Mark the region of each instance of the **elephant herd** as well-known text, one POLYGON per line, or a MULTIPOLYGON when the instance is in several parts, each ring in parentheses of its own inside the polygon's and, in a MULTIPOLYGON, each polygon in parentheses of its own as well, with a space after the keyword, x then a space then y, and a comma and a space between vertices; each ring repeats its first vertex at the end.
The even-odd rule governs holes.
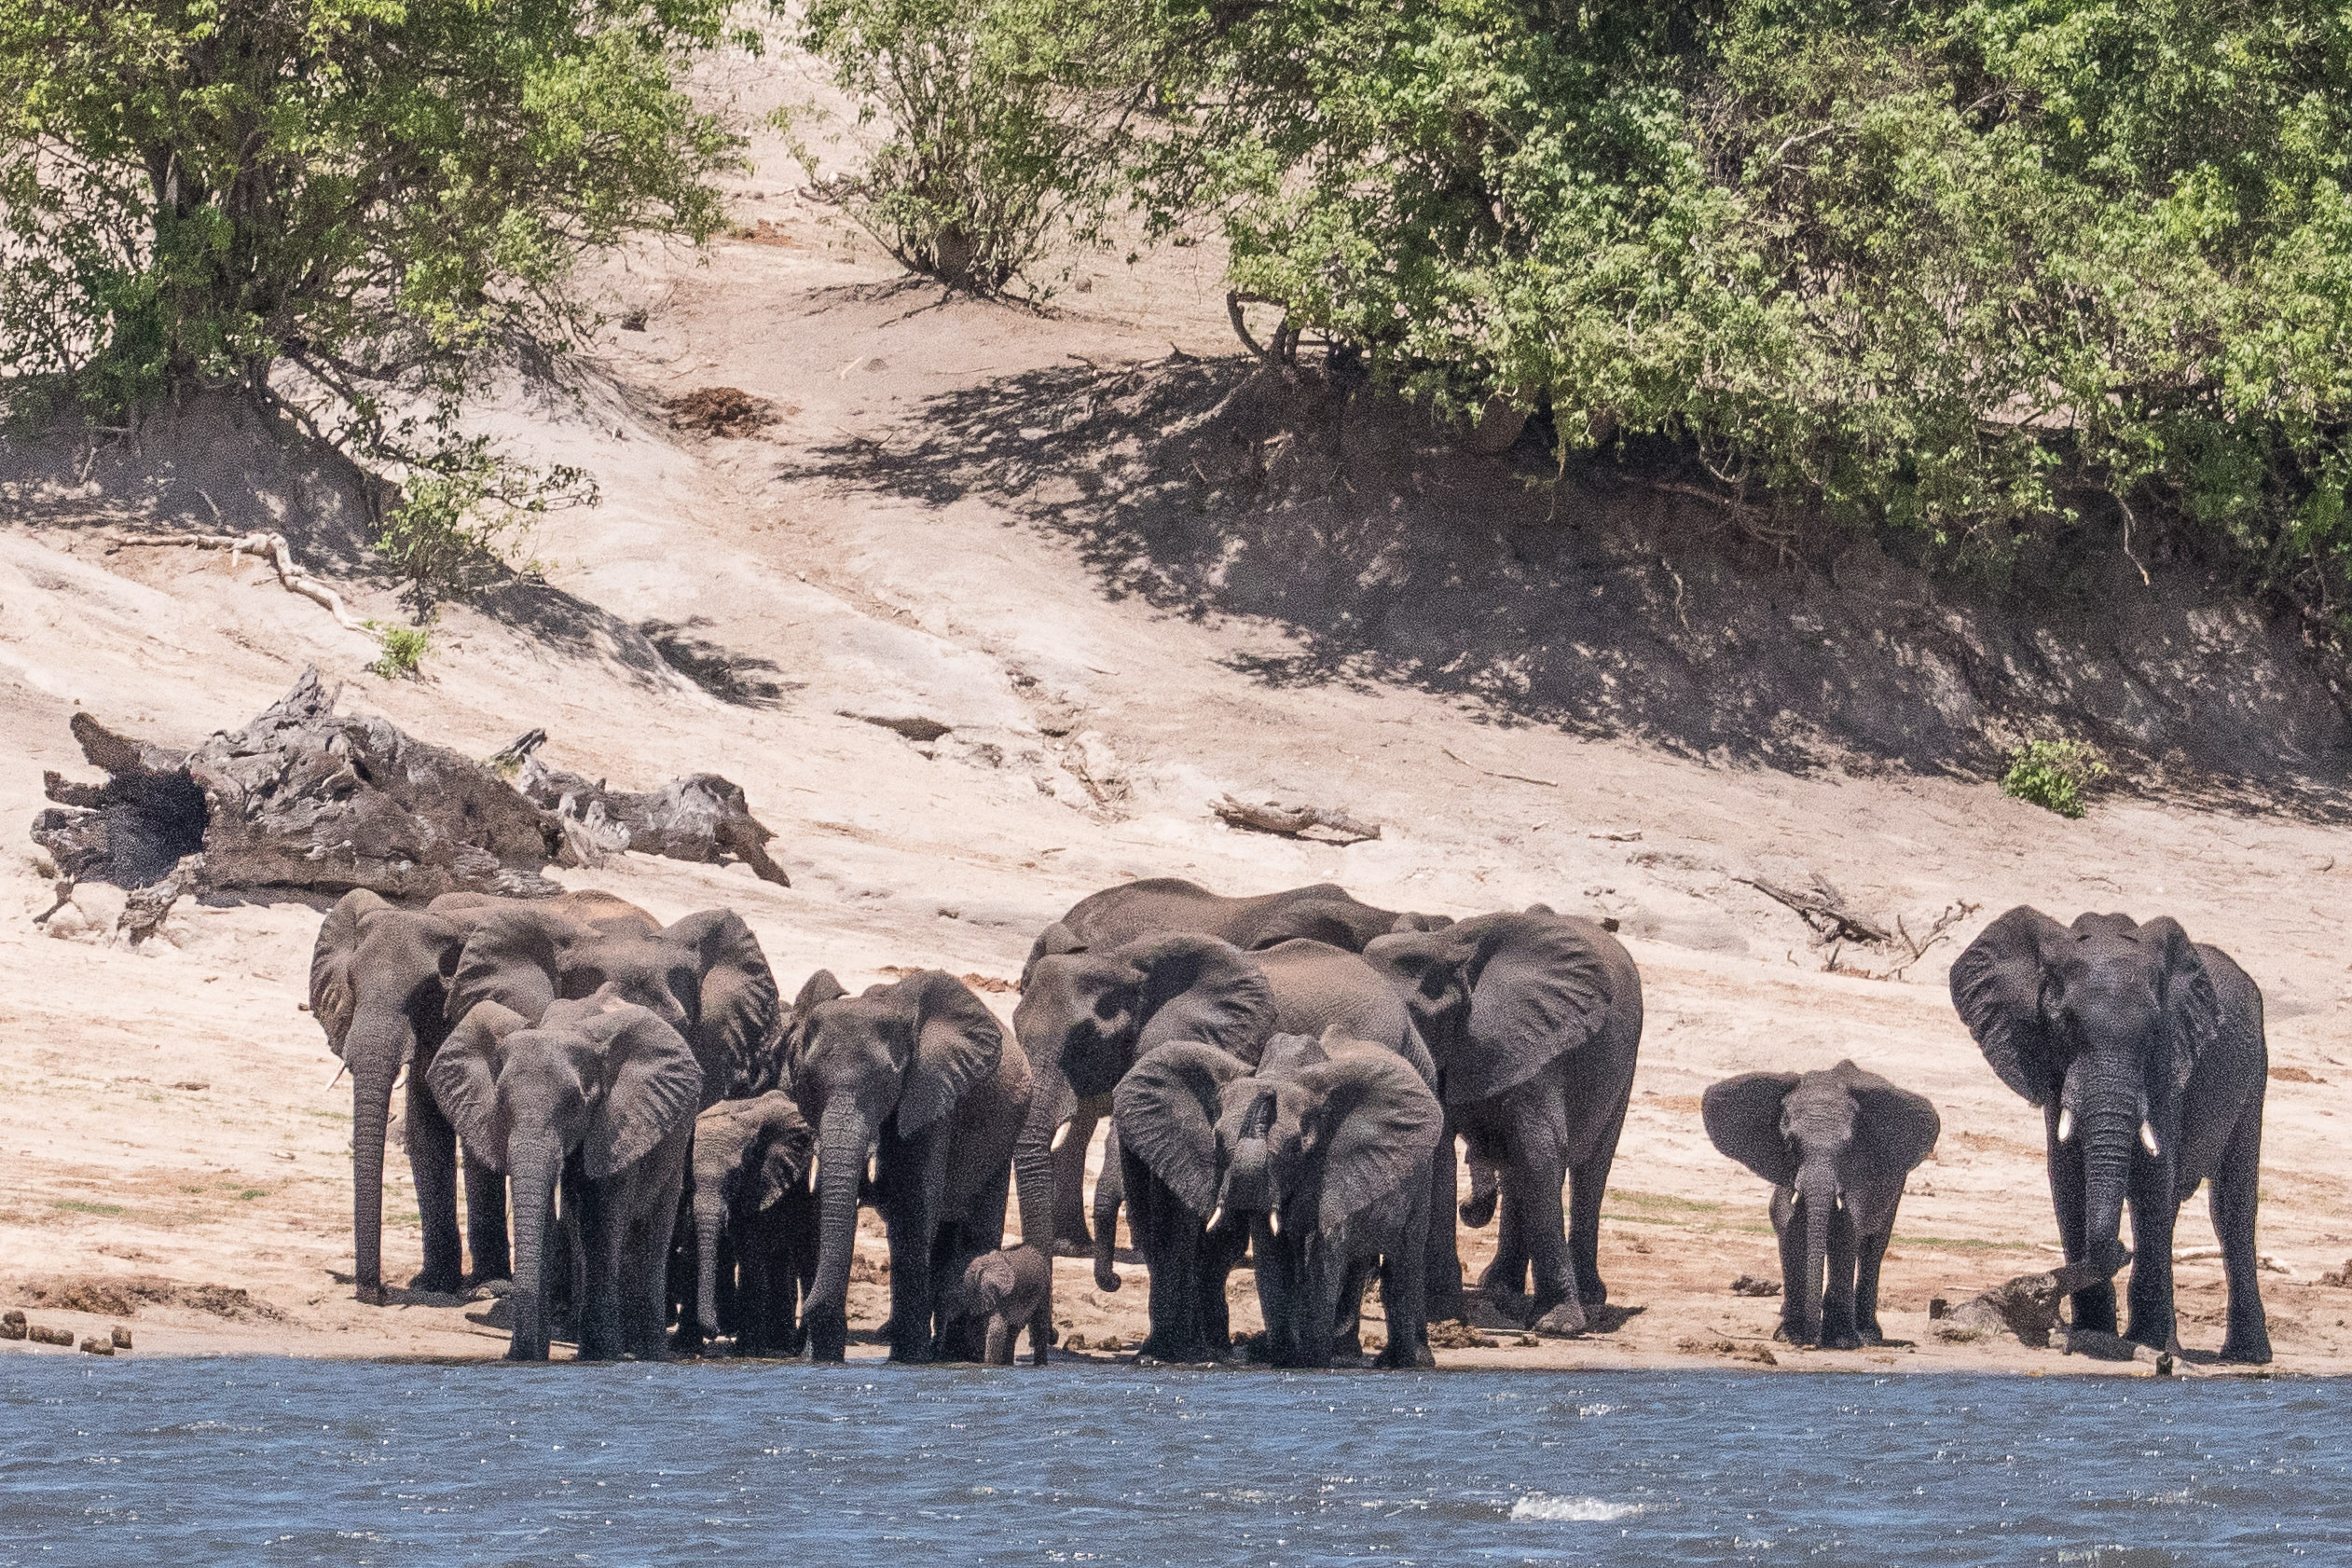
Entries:
MULTIPOLYGON (((311 1009, 353 1078, 354 1261, 360 1298, 381 1304, 382 1163, 392 1093, 406 1068, 405 1134, 424 1233, 423 1291, 508 1280, 514 1359, 542 1359, 567 1334, 585 1359, 706 1353, 729 1334, 736 1355, 844 1358, 858 1208, 876 1209, 887 1233, 891 1358, 1009 1361, 1022 1333, 1039 1366, 1054 1340, 1052 1254, 1092 1254, 1100 1288, 1121 1288, 1112 1252, 1121 1208, 1148 1277, 1147 1358, 1183 1363, 1232 1357, 1227 1278, 1248 1260, 1275 1366, 1319 1367, 1359 1360, 1365 1290, 1378 1279, 1386 1330, 1381 1365, 1430 1366, 1427 1324, 1466 1312, 1456 1221, 1498 1229, 1478 1293, 1537 1332, 1576 1334, 1607 1296, 1597 1259, 1601 1208, 1630 1095, 1644 1014, 1639 972, 1602 926, 1540 907, 1461 919, 1378 910, 1330 884, 1235 900, 1176 879, 1148 879, 1089 896, 1035 940, 1009 1033, 962 980, 930 970, 853 995, 819 970, 788 1005, 750 928, 731 911, 702 911, 667 926, 602 892, 529 901, 455 894, 411 910, 354 891, 326 915, 312 959, 311 1009), (1083 1192, 1087 1145, 1109 1122, 1090 1229, 1083 1192), (1467 1150, 1472 1195, 1456 1208, 1457 1147, 1467 1150), (1017 1190, 1023 1245, 1001 1245, 1017 1190)), ((1952 967, 1952 999, 1998 1077, 2044 1112, 2052 1194, 2073 1277, 2076 1327, 2115 1329, 2113 1274, 2131 1262, 2129 1337, 2175 1349, 2169 1236, 2180 1204, 2207 1178, 2230 1283, 2225 1359, 2269 1359, 2253 1244, 2265 1055, 2259 991, 2224 954, 2191 942, 2174 921, 2084 915, 2070 928, 2023 907, 1992 923, 1952 967), (2139 1259, 2118 1239, 2128 1201, 2139 1259)), ((1717 1148, 1769 1183, 1783 1270, 1782 1338, 1835 1347, 1878 1341, 1877 1277, 1907 1174, 1932 1151, 1940 1121, 1928 1100, 1846 1062, 1822 1072, 1751 1072, 1711 1087, 1701 1115, 1717 1148)))

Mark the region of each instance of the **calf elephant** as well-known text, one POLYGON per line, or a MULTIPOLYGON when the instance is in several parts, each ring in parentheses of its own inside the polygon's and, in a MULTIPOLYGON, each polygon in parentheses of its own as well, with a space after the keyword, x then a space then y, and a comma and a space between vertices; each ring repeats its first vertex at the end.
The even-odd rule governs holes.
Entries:
POLYGON ((1600 1212, 1631 1089, 1643 1020, 1640 975, 1620 943, 1592 921, 1534 912, 1480 915, 1435 932, 1390 934, 1369 943, 1363 957, 1388 976, 1407 1002, 1437 1067, 1438 1093, 1449 1117, 1436 1162, 1443 1200, 1432 1212, 1431 1314, 1458 1315, 1461 1273, 1452 1241, 1453 1138, 1457 1133, 1501 1175, 1501 1221, 1496 1257, 1480 1284, 1490 1298, 1516 1296, 1532 1265, 1534 1289, 1527 1321, 1542 1332, 1576 1333, 1586 1327, 1586 1309, 1607 1300, 1596 1259, 1600 1212), (1573 1184, 1564 1216, 1562 1184, 1573 1184))
POLYGON ((928 1361, 940 1326, 935 1279, 956 1280, 970 1258, 997 1249, 1003 1239, 1011 1149, 1031 1103, 1029 1063, 976 996, 952 975, 931 970, 850 998, 830 973, 819 971, 804 989, 788 1045, 791 1093, 818 1135, 818 1252, 816 1276, 804 1314, 811 1356, 818 1361, 841 1361, 846 1354, 847 1286, 859 1202, 870 1158, 873 1161, 873 1196, 887 1228, 891 1268, 890 1357, 898 1361, 928 1361))
POLYGON ((623 1001, 617 987, 606 986, 584 1000, 553 1002, 535 1023, 496 1002, 481 1002, 456 1026, 427 1071, 433 1092, 463 1139, 469 1156, 510 1176, 516 1206, 514 1317, 509 1359, 545 1360, 551 1335, 547 1245, 560 1182, 563 1219, 582 1272, 578 1344, 580 1359, 663 1355, 666 1270, 701 1088, 702 1070, 683 1038, 652 1011, 623 1001))
POLYGON ((1878 1276, 1907 1175, 1930 1155, 1940 1134, 1940 1120, 1931 1101, 1843 1060, 1831 1069, 1806 1073, 1754 1072, 1715 1083, 1703 1095, 1701 1118, 1716 1148, 1775 1186, 1770 1211, 1779 1240, 1783 1283, 1780 1339, 1842 1349, 1884 1342, 1877 1316, 1878 1276))
POLYGON ((2171 1239, 2180 1205, 2207 1179, 2229 1287, 2223 1360, 2267 1364, 2271 1354, 2257 1277, 2256 1231, 2259 1168, 2267 1068, 2262 995, 2252 980, 2221 949, 2192 942, 2177 921, 2084 913, 2069 927, 2023 905, 1995 919, 1953 964, 1949 983, 1954 1005, 1998 1077, 2044 1114, 2047 1169, 2067 1262, 2088 1262, 2102 1281, 2072 1295, 2072 1325, 2113 1333, 2117 1320, 2112 1274, 2130 1260, 2128 1338, 2164 1352, 2177 1347, 2171 1239), (2119 1227, 2128 1199, 2137 1257, 2122 1248, 2119 1227))
POLYGON ((360 1300, 384 1304, 380 1252, 383 1164, 390 1099, 402 1067, 408 1066, 405 1135, 423 1231, 424 1267, 410 1283, 414 1288, 443 1293, 511 1273, 504 1182, 496 1171, 465 1162, 466 1240, 475 1266, 466 1273, 457 1216, 458 1148, 455 1135, 429 1088, 427 1071, 457 1017, 448 1007, 448 984, 468 935, 485 918, 519 908, 614 928, 655 928, 651 916, 609 894, 585 889, 533 904, 479 894, 446 894, 422 911, 400 908, 369 890, 354 890, 326 915, 313 947, 309 1008, 351 1076, 354 1273, 360 1300))
POLYGON ((1016 1337, 1025 1330, 1029 1337, 1033 1365, 1044 1367, 1053 1334, 1050 1305, 1052 1259, 1043 1248, 1025 1244, 980 1255, 970 1262, 949 1302, 950 1318, 958 1326, 949 1336, 957 1341, 977 1340, 981 1360, 991 1366, 1011 1366, 1016 1337))
MULTIPOLYGON (((1209 935, 1247 951, 1303 937, 1356 953, 1374 936, 1399 928, 1433 928, 1451 923, 1446 916, 1397 914, 1363 903, 1336 884, 1322 884, 1247 898, 1227 898, 1178 878, 1149 878, 1090 894, 1038 937, 1021 978, 1024 992, 1042 957, 1106 949, 1158 935, 1209 935)), ((1083 1199, 1084 1160, 1097 1120, 1096 1110, 1081 1106, 1072 1115, 1069 1134, 1053 1155, 1053 1249, 1063 1256, 1084 1256, 1091 1245, 1083 1199)), ((1115 1170, 1119 1162, 1107 1153, 1105 1169, 1115 1170)))
POLYGON ((731 1301, 736 1355, 742 1356, 791 1355, 801 1348, 795 1314, 803 1280, 815 1272, 815 1201, 805 1178, 813 1162, 815 1134, 789 1093, 773 1090, 754 1098, 722 1101, 704 1109, 695 1120, 688 1204, 692 1223, 695 1294, 680 1325, 675 1348, 696 1351, 722 1331, 722 1272, 730 1262, 738 1278, 731 1301))

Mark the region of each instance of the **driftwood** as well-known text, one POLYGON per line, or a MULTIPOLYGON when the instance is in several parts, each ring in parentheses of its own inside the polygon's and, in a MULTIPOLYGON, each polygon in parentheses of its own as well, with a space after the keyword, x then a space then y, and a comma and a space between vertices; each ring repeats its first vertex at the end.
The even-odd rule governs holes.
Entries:
POLYGON ((516 788, 532 802, 554 816, 565 838, 567 862, 594 867, 608 854, 629 850, 699 863, 744 862, 763 880, 790 887, 789 875, 769 857, 764 845, 776 835, 750 815, 743 790, 723 777, 708 773, 684 776, 649 792, 620 791, 577 774, 546 766, 533 754, 547 736, 535 728, 490 758, 491 766, 515 765, 516 788))
POLYGON ((269 560, 283 589, 325 607, 345 629, 365 632, 366 628, 348 612, 339 595, 322 581, 300 571, 293 561, 290 546, 282 533, 256 531, 241 535, 194 534, 155 538, 119 539, 111 548, 185 546, 226 551, 233 555, 250 555, 269 560))
POLYGON ((1317 841, 1347 844, 1380 839, 1382 826, 1354 818, 1341 809, 1307 805, 1286 806, 1272 802, 1256 805, 1244 803, 1228 794, 1209 805, 1217 817, 1232 826, 1305 839, 1314 829, 1329 835, 1317 841))
POLYGON ((1815 945, 1840 939, 1876 945, 1891 941, 1893 933, 1847 909, 1842 893, 1817 873, 1812 873, 1813 887, 1810 891, 1786 888, 1760 876, 1736 878, 1796 912, 1815 932, 1815 945))

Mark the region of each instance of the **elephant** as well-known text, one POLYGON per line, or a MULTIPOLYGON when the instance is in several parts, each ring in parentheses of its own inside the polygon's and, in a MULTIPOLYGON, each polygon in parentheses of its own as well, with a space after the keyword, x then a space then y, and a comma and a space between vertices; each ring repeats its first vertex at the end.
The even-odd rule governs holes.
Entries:
POLYGON ((665 928, 629 922, 576 920, 561 909, 519 904, 484 914, 466 937, 448 981, 447 1014, 453 1022, 484 1000, 495 1000, 528 1018, 536 1018, 555 1000, 582 998, 611 983, 623 997, 653 1012, 689 1042, 703 1070, 703 1105, 758 1095, 781 1085, 779 991, 757 938, 738 915, 722 908, 694 913, 665 928))
POLYGON ((873 1160, 872 1195, 888 1232, 892 1304, 888 1331, 891 1359, 916 1363, 935 1358, 940 1323, 933 1278, 958 1279, 970 1258, 997 1250, 1002 1243, 1011 1147, 1031 1106, 1029 1062, 970 988, 942 970, 927 970, 850 998, 829 971, 818 971, 802 990, 788 1044, 791 1092, 818 1135, 818 1269, 803 1314, 812 1359, 839 1362, 846 1355, 847 1284, 861 1187, 873 1160))
POLYGON ((1449 1116, 1435 1162, 1429 1311, 1434 1318, 1460 1315, 1461 1277, 1452 1225, 1455 1135, 1501 1171, 1501 1216, 1496 1256, 1480 1283, 1491 1300, 1518 1295, 1532 1265, 1534 1289, 1525 1321, 1538 1331, 1574 1334, 1587 1327, 1587 1310, 1607 1300, 1597 1259, 1600 1212, 1631 1089, 1643 1022, 1641 978, 1622 945, 1595 922, 1534 911, 1478 916, 1433 932, 1395 932, 1369 942, 1363 957, 1390 979, 1407 1003, 1437 1068, 1438 1093, 1449 1116), (1563 1215, 1562 1184, 1574 1183, 1563 1215))
MULTIPOLYGON (((1227 898, 1179 878, 1148 878, 1102 890, 1082 900, 1036 938, 1020 982, 1025 993, 1039 961, 1047 956, 1106 949, 1155 935, 1211 935, 1246 951, 1267 947, 1296 938, 1308 938, 1355 952, 1374 936, 1395 929, 1434 928, 1451 922, 1447 916, 1393 913, 1363 903, 1336 884, 1322 884, 1248 898, 1227 898)), ((1083 1200, 1085 1157, 1098 1113, 1081 1107, 1054 1161, 1053 1251, 1062 1256, 1086 1256, 1091 1244, 1083 1200)), ((1105 1171, 1115 1170, 1119 1162, 1107 1152, 1105 1171)))
POLYGON ((1774 1185, 1770 1212, 1779 1242, 1783 1283, 1781 1318, 1776 1339, 1844 1350, 1885 1341, 1877 1315, 1878 1276, 1907 1175, 1931 1154, 1940 1135, 1940 1119, 1932 1102, 1846 1060, 1824 1071, 1750 1073, 1712 1084, 1702 1098, 1702 1120, 1716 1149, 1774 1185))
POLYGON ((663 1357, 666 1268, 702 1087, 702 1069, 685 1040, 655 1013, 625 1000, 618 986, 607 984, 586 998, 554 1002, 534 1022, 496 1001, 479 1002, 455 1027, 427 1071, 432 1091, 463 1140, 469 1158, 509 1174, 516 1208, 514 1315, 508 1359, 546 1360, 551 1338, 549 1235, 560 1186, 563 1225, 580 1272, 578 1354, 583 1360, 663 1357))
POLYGON ((353 1242, 356 1293, 364 1302, 385 1304, 380 1260, 383 1162, 391 1093, 404 1066, 408 1068, 405 1135, 423 1228, 424 1265, 411 1287, 443 1294, 511 1273, 504 1181, 494 1172, 465 1163, 466 1234, 475 1267, 465 1273, 457 1216, 458 1149, 455 1135, 427 1086, 427 1070, 458 1015, 448 1011, 448 984, 468 935, 485 918, 520 907, 589 923, 607 929, 657 928, 651 916, 610 894, 585 889, 530 903, 474 893, 446 894, 420 912, 397 906, 364 888, 345 895, 326 915, 315 942, 310 970, 309 1009, 352 1077, 353 1242))
POLYGON ((1380 1270, 1388 1333, 1382 1366, 1431 1366, 1423 1288, 1431 1200, 1430 1169, 1445 1118, 1437 1095, 1421 1075, 1387 1047, 1343 1038, 1333 1029, 1321 1040, 1281 1034, 1269 1043, 1256 1070, 1217 1048, 1184 1040, 1153 1052, 1122 1080, 1114 1096, 1125 1159, 1160 1178, 1178 1226, 1199 1225, 1211 1266, 1202 1282, 1203 1294, 1223 1295, 1223 1263, 1239 1255, 1230 1236, 1247 1232, 1272 1362, 1280 1367, 1328 1368, 1341 1352, 1354 1358, 1358 1305, 1369 1273, 1380 1270))
POLYGON ((2112 1275, 2130 1261, 2128 1339, 2164 1352, 2177 1350, 2171 1239, 2180 1204, 2208 1179, 2212 1226, 2221 1245, 2229 1295, 2222 1360, 2265 1365, 2272 1355, 2257 1277, 2256 1231, 2261 1139, 2268 1067, 2262 992, 2221 949, 2192 942, 2177 920, 2084 913, 2069 927, 2027 905, 1994 919, 1953 964, 1948 983, 1955 1007, 1997 1076, 2043 1114, 2049 1178, 2066 1260, 2089 1264, 2099 1281, 2072 1293, 2072 1327, 2112 1333, 2118 1321, 2112 1275), (2137 1257, 2121 1245, 2119 1226, 2128 1199, 2137 1257))
POLYGON ((814 1272, 815 1204, 805 1177, 813 1162, 816 1135, 789 1093, 773 1090, 754 1098, 722 1101, 702 1110, 695 1121, 687 1199, 696 1267, 695 1293, 672 1347, 697 1352, 722 1329, 722 1272, 730 1262, 740 1277, 731 1302, 736 1356, 791 1355, 801 1348, 795 1315, 802 1283, 814 1272))
POLYGON ((1026 1328, 1032 1352, 1032 1365, 1044 1366, 1054 1334, 1050 1309, 1052 1260, 1042 1247, 1025 1244, 983 1254, 970 1260, 949 1301, 950 1317, 964 1326, 963 1335, 978 1332, 984 1364, 1008 1367, 1013 1365, 1015 1338, 1026 1328))

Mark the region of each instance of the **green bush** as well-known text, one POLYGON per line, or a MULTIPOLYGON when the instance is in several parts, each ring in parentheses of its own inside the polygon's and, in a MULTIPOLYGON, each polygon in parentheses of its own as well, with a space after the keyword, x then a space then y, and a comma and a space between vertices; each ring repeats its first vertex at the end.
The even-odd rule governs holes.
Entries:
POLYGON ((420 676, 422 661, 429 649, 431 635, 430 626, 389 625, 372 621, 364 624, 378 637, 383 651, 368 667, 370 672, 384 680, 417 679, 420 676))
POLYGON ((2108 765, 2092 748, 2073 740, 2036 740, 2014 750, 2001 786, 2003 794, 2037 805, 2070 819, 2084 817, 2085 791, 2111 773, 2108 765))
POLYGON ((445 438, 410 469, 396 499, 388 505, 373 549, 406 584, 407 596, 421 614, 443 598, 462 598, 512 571, 531 568, 518 554, 532 521, 553 509, 596 503, 597 488, 585 471, 562 465, 542 471, 503 458, 486 437, 445 438))

